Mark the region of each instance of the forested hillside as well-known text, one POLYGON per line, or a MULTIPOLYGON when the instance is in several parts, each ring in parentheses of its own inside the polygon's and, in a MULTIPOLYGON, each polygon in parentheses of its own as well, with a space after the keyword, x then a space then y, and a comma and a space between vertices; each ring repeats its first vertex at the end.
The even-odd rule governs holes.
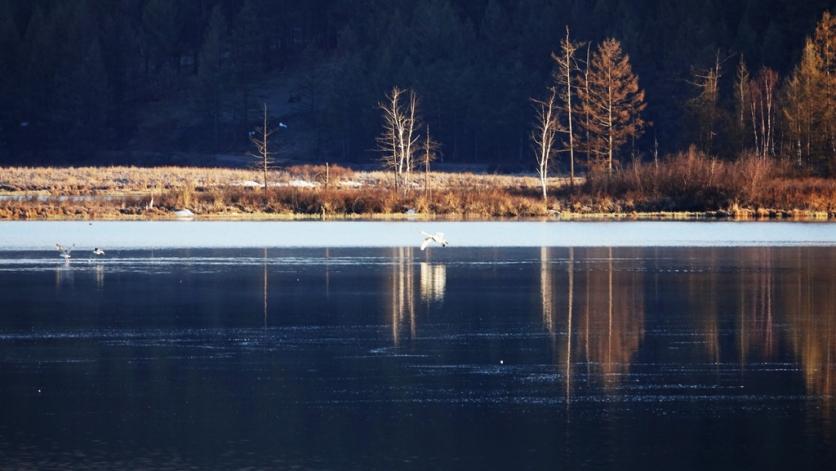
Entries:
MULTIPOLYGON (((759 144, 752 142, 749 109, 739 110, 739 65, 755 80, 774 80, 775 110, 793 104, 791 79, 823 13, 836 7, 833 0, 471 0, 308 0, 0 0, 0 164, 129 162, 143 151, 242 154, 248 149, 248 133, 258 122, 264 100, 275 105, 271 118, 289 120, 289 131, 277 140, 305 139, 313 142, 291 158, 335 162, 372 162, 382 119, 377 104, 394 85, 415 90, 421 100, 422 117, 441 144, 444 161, 534 167, 529 137, 535 117, 530 97, 543 97, 556 66, 550 54, 559 50, 568 25, 580 58, 610 37, 619 40, 645 93, 644 132, 631 146, 633 157, 652 159, 654 153, 674 152, 694 143, 710 153, 729 158, 759 144)), ((774 154, 791 147, 793 125, 802 133, 802 125, 775 111, 774 154)), ((822 153, 810 144, 806 153, 822 153)))

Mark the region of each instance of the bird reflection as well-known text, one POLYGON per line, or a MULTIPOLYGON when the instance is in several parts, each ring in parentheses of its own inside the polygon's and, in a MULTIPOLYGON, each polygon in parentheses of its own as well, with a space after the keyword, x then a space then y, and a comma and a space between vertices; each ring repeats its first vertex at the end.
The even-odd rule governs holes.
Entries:
POLYGON ((73 278, 73 270, 71 265, 67 262, 63 262, 55 268, 54 272, 55 274, 55 285, 56 289, 59 288, 66 283, 72 282, 73 278))
POLYGON ((98 289, 103 289, 104 283, 104 279, 105 275, 104 266, 101 264, 97 264, 94 268, 95 277, 96 285, 98 289))

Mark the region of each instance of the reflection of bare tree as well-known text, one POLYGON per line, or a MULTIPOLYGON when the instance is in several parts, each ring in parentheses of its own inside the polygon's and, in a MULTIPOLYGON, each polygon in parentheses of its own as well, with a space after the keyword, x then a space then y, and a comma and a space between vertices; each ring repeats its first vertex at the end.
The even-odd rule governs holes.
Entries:
POLYGON ((760 248, 741 251, 738 265, 745 268, 740 272, 738 301, 739 323, 739 356, 743 366, 752 354, 762 361, 771 359, 775 352, 775 323, 773 307, 774 288, 773 249, 769 248, 760 248))
POLYGON ((410 333, 414 338, 415 332, 415 315, 414 292, 413 263, 413 247, 400 247, 393 250, 393 257, 392 272, 390 278, 391 316, 393 343, 397 346, 400 342, 400 325, 406 318, 409 322, 410 333))
POLYGON ((268 309, 268 288, 269 284, 268 277, 267 262, 268 256, 267 252, 267 248, 263 248, 263 264, 262 262, 263 269, 263 324, 265 328, 267 327, 268 309))
POLYGON ((569 260, 567 266, 568 279, 567 296, 567 325, 565 371, 565 385, 567 406, 571 401, 572 366, 572 339, 574 334, 573 327, 573 313, 574 291, 574 248, 569 248, 569 260))
POLYGON ((425 262, 420 262, 420 291, 421 299, 426 302, 435 301, 443 301, 446 287, 446 266, 442 264, 433 264, 425 262))
POLYGON ((554 333, 555 326, 553 308, 553 291, 550 258, 550 249, 547 247, 541 247, 540 252, 540 294, 542 321, 545 329, 550 333, 554 333))
POLYGON ((330 297, 330 249, 325 247, 325 291, 326 299, 330 297))

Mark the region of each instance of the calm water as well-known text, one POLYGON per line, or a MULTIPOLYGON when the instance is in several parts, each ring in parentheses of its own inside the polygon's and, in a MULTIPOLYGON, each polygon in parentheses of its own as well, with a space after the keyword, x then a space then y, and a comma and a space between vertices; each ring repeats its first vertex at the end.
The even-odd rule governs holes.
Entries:
POLYGON ((450 248, 428 250, 397 248, 330 248, 111 250, 104 260, 89 262, 80 252, 68 265, 49 251, 0 251, 0 468, 100 468, 459 469, 824 469, 836 459, 836 247, 640 248, 450 248))

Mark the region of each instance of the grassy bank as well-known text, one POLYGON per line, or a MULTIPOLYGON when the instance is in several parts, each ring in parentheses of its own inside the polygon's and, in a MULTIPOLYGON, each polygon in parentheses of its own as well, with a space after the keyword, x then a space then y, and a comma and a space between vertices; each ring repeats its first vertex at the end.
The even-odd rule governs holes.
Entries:
POLYGON ((270 172, 268 192, 261 187, 261 173, 252 170, 168 167, 4 168, 0 169, 0 219, 172 219, 174 210, 188 208, 200 218, 217 219, 370 218, 396 219, 416 217, 450 219, 525 218, 557 217, 575 219, 637 218, 642 219, 744 218, 836 219, 836 180, 795 175, 789 167, 749 158, 735 163, 720 162, 692 152, 672 157, 657 164, 638 163, 611 174, 593 173, 570 186, 566 178, 551 178, 547 205, 542 200, 538 179, 532 176, 482 175, 463 173, 431 173, 427 182, 422 174, 414 174, 406 191, 394 191, 391 175, 381 172, 357 172, 342 167, 300 166, 270 172))

